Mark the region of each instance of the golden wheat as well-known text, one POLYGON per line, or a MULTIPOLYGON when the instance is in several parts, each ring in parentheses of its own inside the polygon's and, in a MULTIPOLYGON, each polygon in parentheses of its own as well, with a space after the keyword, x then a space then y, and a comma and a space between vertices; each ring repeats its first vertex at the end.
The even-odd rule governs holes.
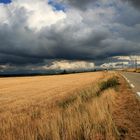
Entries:
POLYGON ((103 91, 103 95, 95 97, 90 100, 85 102, 81 97, 81 94, 86 91, 87 96, 89 96, 91 92, 98 90, 99 87, 98 84, 103 78, 107 79, 115 75, 112 73, 96 72, 98 73, 73 74, 69 75, 53 76, 36 77, 26 78, 4 78, 0 79, 0 131, 0 139, 3 140, 90 140, 97 139, 95 140, 106 139, 117 139, 119 134, 116 127, 111 115, 112 111, 111 107, 114 103, 114 101, 116 90, 110 89, 103 91), (61 102, 64 103, 65 99, 69 98, 72 97, 70 100, 69 105, 64 108, 60 105, 61 102))

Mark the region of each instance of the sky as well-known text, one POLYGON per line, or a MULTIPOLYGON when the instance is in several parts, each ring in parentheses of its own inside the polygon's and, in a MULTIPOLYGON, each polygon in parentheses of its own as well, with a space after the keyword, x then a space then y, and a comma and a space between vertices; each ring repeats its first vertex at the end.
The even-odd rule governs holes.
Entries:
POLYGON ((54 64, 56 69, 66 66, 66 68, 70 66, 74 68, 79 62, 78 68, 83 65, 87 64, 87 67, 92 68, 94 64, 101 65, 105 63, 110 58, 115 58, 118 56, 140 55, 140 0, 68 0, 10 0, 0 0, 0 72, 10 70, 8 71, 34 70, 42 70, 51 68, 52 70, 54 64))
POLYGON ((11 0, 0 0, 0 3, 2 3, 6 4, 11 3, 11 0))

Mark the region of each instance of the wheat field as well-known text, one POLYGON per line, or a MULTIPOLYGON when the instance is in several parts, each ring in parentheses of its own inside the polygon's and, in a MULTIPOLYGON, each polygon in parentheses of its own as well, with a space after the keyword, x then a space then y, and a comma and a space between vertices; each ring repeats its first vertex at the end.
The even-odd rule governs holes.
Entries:
POLYGON ((4 109, 7 113, 8 110, 15 109, 19 109, 23 107, 24 109, 25 105, 33 104, 36 104, 43 101, 48 102, 51 100, 54 100, 69 93, 71 93, 75 90, 83 88, 93 82, 95 82, 101 78, 103 78, 103 74, 99 73, 83 73, 81 74, 77 74, 48 76, 27 77, 9 78, 0 78, 0 111, 4 109))
POLYGON ((113 140, 117 139, 119 135, 111 114, 115 96, 116 91, 112 88, 105 90, 106 86, 109 86, 105 83, 102 83, 102 89, 99 85, 99 82, 106 80, 109 78, 114 76, 114 73, 98 72, 93 73, 89 73, 73 74, 65 75, 45 76, 29 77, 7 78, 0 78, 0 140, 91 140, 95 139, 98 140, 102 140, 111 138, 113 140), (101 92, 104 95, 100 95, 101 92))

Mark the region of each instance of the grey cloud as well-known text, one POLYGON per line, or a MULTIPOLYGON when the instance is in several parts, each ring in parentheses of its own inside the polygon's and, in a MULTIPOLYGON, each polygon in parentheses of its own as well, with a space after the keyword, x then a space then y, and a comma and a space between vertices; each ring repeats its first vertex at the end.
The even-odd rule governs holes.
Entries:
POLYGON ((77 8, 80 9, 84 10, 88 8, 87 7, 97 1, 99 0, 59 0, 60 2, 68 4, 77 8))
POLYGON ((77 27, 78 26, 74 27, 67 26, 63 29, 59 31, 57 31, 56 27, 58 26, 54 25, 50 28, 43 29, 40 33, 36 33, 29 31, 25 29, 24 32, 18 30, 17 32, 11 30, 5 31, 6 30, 1 28, 0 35, 2 39, 0 42, 1 61, 0 63, 26 64, 40 63, 47 59, 56 59, 79 60, 96 60, 101 59, 120 54, 124 54, 125 55, 131 53, 129 52, 137 53, 135 52, 140 52, 139 46, 130 41, 128 41, 124 39, 118 39, 116 40, 112 38, 112 33, 108 30, 102 30, 104 29, 98 30, 92 30, 91 28, 91 32, 86 34, 86 36, 78 36, 77 33, 78 32, 82 34, 82 29, 77 27), (5 38, 4 36, 5 33, 5 38), (136 46, 134 47, 131 46, 136 46))
POLYGON ((14 54, 15 55, 10 54, 6 53, 8 54, 0 53, 0 65, 8 64, 15 65, 24 65, 33 64, 42 63, 43 61, 43 60, 39 58, 35 58, 23 56, 22 58, 22 56, 18 56, 14 54))
MULTIPOLYGON (((55 23, 50 26, 47 26, 38 31, 29 28, 27 21, 29 15, 24 8, 20 8, 15 11, 15 15, 10 18, 10 24, 0 24, 0 65, 31 65, 32 68, 34 64, 35 65, 45 65, 46 60, 88 60, 96 61, 97 63, 101 63, 109 57, 120 55, 124 55, 135 54, 140 53, 140 37, 139 26, 140 20, 138 15, 138 11, 134 10, 131 14, 132 19, 133 20, 131 25, 126 24, 126 22, 130 22, 131 18, 125 17, 129 12, 129 10, 122 14, 118 12, 117 14, 120 14, 119 17, 110 16, 109 20, 106 20, 108 13, 113 11, 106 13, 107 9, 95 9, 90 11, 90 13, 87 11, 81 13, 75 9, 74 13, 70 16, 71 11, 66 12, 67 18, 55 23), (100 13, 104 13, 106 16, 100 16, 100 13), (133 19, 133 14, 136 15, 133 19)), ((79 0, 75 1, 73 0, 69 2, 79 8, 84 8, 88 4, 94 1, 88 0, 79 0)))
POLYGON ((139 9, 140 7, 140 0, 122 0, 122 1, 131 3, 132 5, 139 9))

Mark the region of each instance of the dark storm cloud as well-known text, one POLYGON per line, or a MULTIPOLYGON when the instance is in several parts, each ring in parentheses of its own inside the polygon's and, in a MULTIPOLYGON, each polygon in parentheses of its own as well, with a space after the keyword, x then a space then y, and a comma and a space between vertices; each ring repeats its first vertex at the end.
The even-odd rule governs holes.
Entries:
POLYGON ((42 59, 38 58, 27 57, 23 56, 24 57, 15 55, 8 54, 0 53, 0 65, 8 64, 15 65, 21 65, 34 64, 41 63, 44 61, 42 59))
POLYGON ((47 59, 56 59, 79 60, 95 60, 104 59, 108 57, 121 54, 126 55, 133 52, 133 53, 140 52, 140 47, 136 44, 130 41, 128 41, 124 39, 117 39, 112 38, 112 33, 109 32, 109 30, 96 30, 96 31, 91 29, 91 31, 84 35, 83 32, 80 27, 77 27, 67 26, 63 29, 59 31, 57 31, 57 26, 55 25, 50 28, 45 28, 39 32, 41 33, 35 33, 26 29, 18 30, 14 30, 14 31, 7 28, 1 28, 0 33, 0 38, 2 39, 0 42, 0 50, 1 54, 0 56, 1 58, 0 63, 2 64, 6 63, 11 64, 15 64, 20 65, 38 63, 42 63, 47 59), (76 35, 78 31, 80 36, 76 35))
POLYGON ((90 59, 95 58, 98 54, 96 50, 96 52, 92 51, 91 50, 99 46, 101 40, 105 39, 108 33, 100 32, 101 33, 92 32, 87 36, 83 38, 85 39, 71 37, 74 35, 76 28, 72 28, 74 29, 69 31, 69 27, 68 27, 63 30, 57 33, 56 29, 54 29, 58 27, 54 27, 50 29, 44 29, 41 33, 40 31, 40 35, 34 33, 27 30, 26 29, 21 31, 19 30, 17 31, 8 29, 8 27, 6 28, 1 28, 0 33, 0 37, 1 39, 0 44, 0 48, 1 56, 0 54, 1 59, 0 63, 15 63, 19 64, 32 63, 36 62, 37 63, 46 59, 90 59))
POLYGON ((139 9, 140 7, 140 0, 122 0, 122 1, 131 3, 132 5, 139 9))
POLYGON ((93 3, 99 0, 59 0, 65 3, 70 4, 70 5, 80 9, 84 9, 83 10, 87 8, 87 6, 88 6, 93 3))
MULTIPOLYGON (((125 55, 136 54, 140 53, 140 22, 139 11, 135 9, 129 5, 130 7, 126 4, 121 12, 116 10, 116 6, 108 6, 94 7, 94 9, 83 11, 83 8, 86 8, 91 3, 97 1, 89 0, 68 0, 69 3, 76 8, 69 10, 65 13, 61 12, 61 14, 66 14, 66 17, 53 23, 50 25, 45 25, 49 22, 49 18, 45 18, 39 19, 43 16, 38 15, 38 13, 46 13, 39 10, 45 9, 42 5, 34 12, 32 6, 28 6, 32 9, 30 10, 23 6, 24 5, 15 8, 12 14, 7 12, 5 20, 4 19, 0 12, 0 21, 4 21, 0 23, 0 65, 31 65, 33 68, 33 65, 42 65, 48 62, 45 60, 64 60, 62 59, 71 60, 84 60, 95 61, 100 63, 106 60, 110 57, 120 55, 125 55), (35 15, 35 18, 32 17, 35 15)), ((54 11, 49 7, 52 11, 50 12, 51 21, 58 17, 58 15, 53 19, 51 19, 55 14, 51 12, 58 12, 54 11)), ((13 0, 16 2, 17 0, 13 0)))

